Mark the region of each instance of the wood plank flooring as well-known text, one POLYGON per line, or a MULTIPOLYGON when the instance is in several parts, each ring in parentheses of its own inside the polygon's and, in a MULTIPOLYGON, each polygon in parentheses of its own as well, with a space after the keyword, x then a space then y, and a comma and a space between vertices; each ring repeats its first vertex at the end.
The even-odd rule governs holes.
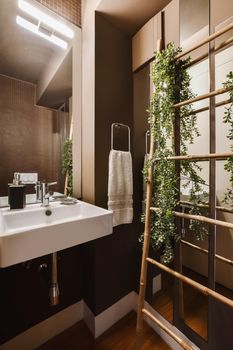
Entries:
MULTIPOLYGON (((208 336, 208 298, 190 286, 184 283, 183 285, 184 305, 184 322, 192 329, 198 334, 202 337, 207 340, 208 336)), ((152 304, 153 308, 162 315, 165 319, 171 323, 173 323, 173 279, 165 273, 162 273, 162 289, 157 293, 154 296, 152 304)), ((204 284, 205 281, 198 276, 197 274, 190 276, 190 272, 186 274, 199 282, 204 284)))
MULTIPOLYGON (((111 328, 99 338, 95 341, 83 321, 80 322, 48 342, 36 350, 135 350, 135 344, 136 314, 131 312, 111 328)), ((184 284, 184 320, 188 326, 205 339, 207 339, 208 313, 208 308, 207 297, 203 295, 188 285, 184 284)), ((173 278, 166 274, 162 274, 162 290, 155 294, 152 305, 161 315, 171 323, 173 322, 173 278)), ((143 346, 141 350, 168 350, 171 348, 144 322, 143 346)), ((223 294, 233 299, 233 293, 222 286, 217 286, 217 290, 223 294)), ((205 284, 205 279, 198 274, 189 272, 188 275, 199 282, 205 284)))
MULTIPOLYGON (((36 350, 135 350, 135 345, 136 313, 131 312, 95 341, 94 339, 83 321, 79 322, 71 328, 65 331, 42 346, 36 350)), ((168 350, 172 349, 144 322, 143 344, 141 350, 168 350)))
MULTIPOLYGON (((204 295, 192 287, 184 283, 183 285, 184 305, 184 322, 195 332, 199 335, 206 340, 208 339, 208 297, 204 295)), ((173 279, 174 278, 163 272, 162 273, 162 289, 154 295, 152 303, 152 307, 164 317, 168 321, 173 324, 173 279)), ((189 277, 198 282, 204 285, 207 285, 207 279, 193 271, 186 268, 184 274, 189 277)), ((230 290, 222 286, 217 284, 215 290, 229 298, 233 300, 233 291, 230 290)))

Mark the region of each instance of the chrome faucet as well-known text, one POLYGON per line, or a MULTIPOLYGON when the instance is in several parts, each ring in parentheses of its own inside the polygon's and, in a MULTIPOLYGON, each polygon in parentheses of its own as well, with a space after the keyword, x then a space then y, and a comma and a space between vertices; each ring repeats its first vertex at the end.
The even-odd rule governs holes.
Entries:
POLYGON ((36 202, 40 202, 42 201, 41 194, 41 181, 37 181, 35 185, 36 197, 36 202))
POLYGON ((49 206, 49 197, 54 193, 50 191, 49 192, 49 187, 58 183, 56 182, 47 183, 44 181, 42 182, 40 182, 38 186, 39 187, 39 191, 37 193, 37 199, 40 199, 41 201, 41 206, 45 207, 48 206, 49 206))

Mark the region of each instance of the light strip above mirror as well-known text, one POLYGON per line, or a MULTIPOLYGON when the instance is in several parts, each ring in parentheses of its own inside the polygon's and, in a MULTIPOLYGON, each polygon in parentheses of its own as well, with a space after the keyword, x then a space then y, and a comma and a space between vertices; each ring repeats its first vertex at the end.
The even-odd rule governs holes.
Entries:
POLYGON ((16 19, 16 23, 22 27, 34 33, 50 42, 51 42, 64 49, 66 49, 68 45, 67 42, 59 38, 53 34, 49 35, 44 34, 44 33, 39 30, 39 27, 27 20, 20 16, 17 16, 16 19))
POLYGON ((74 36, 74 31, 68 27, 68 26, 52 17, 48 15, 36 7, 24 0, 18 0, 18 7, 29 15, 44 23, 50 27, 55 31, 69 38, 73 38, 74 36))

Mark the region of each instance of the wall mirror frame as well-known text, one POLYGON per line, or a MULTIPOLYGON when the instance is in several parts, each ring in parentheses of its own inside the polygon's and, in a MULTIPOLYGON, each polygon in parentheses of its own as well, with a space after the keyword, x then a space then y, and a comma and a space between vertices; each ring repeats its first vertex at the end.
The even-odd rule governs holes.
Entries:
POLYGON ((56 173, 61 171, 60 166, 62 162, 64 140, 70 135, 69 129, 72 128, 73 178, 73 196, 81 198, 81 73, 81 29, 53 12, 36 0, 7 0, 0 0, 2 28, 0 38, 1 57, 0 62, 1 92, 1 122, 2 136, 0 144, 1 162, 1 196, 7 195, 7 183, 12 182, 13 172, 38 172, 39 180, 53 181, 58 179, 60 193, 64 187, 64 176, 56 173), (61 30, 54 28, 49 24, 47 16, 60 23, 61 30), (68 37, 65 32, 66 28, 74 33, 74 37, 68 37), (24 100, 25 96, 33 102, 28 106, 24 100), (69 111, 66 118, 60 117, 64 111, 69 111), (66 43, 67 49, 55 44, 66 43), (59 169, 54 168, 59 161, 59 169), (26 4, 26 8, 21 7, 26 4), (66 131, 61 129, 65 127, 66 131))

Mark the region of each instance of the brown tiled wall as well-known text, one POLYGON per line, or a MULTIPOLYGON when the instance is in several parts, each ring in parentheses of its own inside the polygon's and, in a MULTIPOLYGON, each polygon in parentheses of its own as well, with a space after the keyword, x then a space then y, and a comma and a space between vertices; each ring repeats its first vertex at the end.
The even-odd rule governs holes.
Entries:
POLYGON ((48 109, 34 104, 35 100, 35 85, 5 76, 0 75, 0 104, 1 108, 0 119, 0 196, 7 195, 8 184, 12 179, 14 171, 25 172, 38 172, 40 180, 53 181, 57 181, 58 185, 52 189, 63 193, 64 185, 64 177, 61 170, 63 146, 67 135, 68 125, 68 114, 64 112, 48 109))
POLYGON ((48 8, 72 23, 76 25, 81 26, 81 0, 36 0, 48 8))

